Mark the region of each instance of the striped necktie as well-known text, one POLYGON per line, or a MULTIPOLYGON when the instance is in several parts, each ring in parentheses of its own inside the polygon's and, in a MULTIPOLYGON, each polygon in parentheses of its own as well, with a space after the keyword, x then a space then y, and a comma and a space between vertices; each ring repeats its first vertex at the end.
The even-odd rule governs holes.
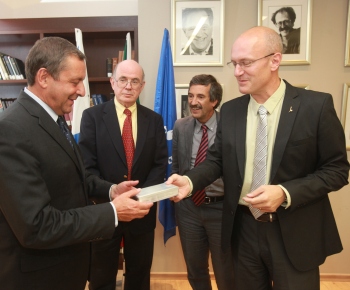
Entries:
MULTIPOLYGON (((261 105, 258 110, 259 115, 260 119, 257 127, 255 152, 253 164, 254 165, 253 170, 253 176, 252 183, 250 192, 256 189, 260 186, 266 184, 266 178, 267 156, 267 111, 265 107, 261 105)), ((253 215, 256 219, 261 216, 264 212, 260 210, 249 205, 249 207, 253 215)))
MULTIPOLYGON (((206 158, 208 146, 208 136, 207 129, 208 129, 206 125, 202 125, 202 136, 200 145, 197 153, 195 162, 194 167, 203 162, 206 158)), ((205 198, 205 190, 206 189, 198 190, 198 191, 192 195, 192 199, 195 204, 195 205, 199 206, 200 205, 204 202, 205 198)))

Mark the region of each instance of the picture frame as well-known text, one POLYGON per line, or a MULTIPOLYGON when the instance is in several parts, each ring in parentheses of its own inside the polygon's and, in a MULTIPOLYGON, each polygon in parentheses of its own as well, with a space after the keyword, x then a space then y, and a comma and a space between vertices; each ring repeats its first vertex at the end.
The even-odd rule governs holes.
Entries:
POLYGON ((349 0, 348 11, 347 23, 346 40, 345 57, 345 66, 350 66, 350 17, 350 2, 349 0))
POLYGON ((189 85, 187 84, 175 84, 176 105, 177 119, 178 119, 189 116, 190 114, 189 108, 188 105, 188 93, 189 85))
POLYGON ((350 83, 346 83, 344 84, 343 93, 343 97, 341 115, 341 122, 344 129, 346 144, 346 149, 350 151, 350 100, 349 102, 350 94, 350 83))
POLYGON ((271 28, 281 35, 282 41, 284 45, 281 65, 310 65, 311 39, 311 30, 312 0, 258 0, 258 25, 271 28), (282 11, 279 10, 283 7, 282 11))
POLYGON ((306 89, 308 90, 309 89, 309 85, 307 84, 296 84, 298 85, 293 85, 296 87, 306 89))
POLYGON ((223 66, 224 36, 224 0, 172 0, 171 7, 172 12, 171 31, 171 42, 174 66, 223 66))

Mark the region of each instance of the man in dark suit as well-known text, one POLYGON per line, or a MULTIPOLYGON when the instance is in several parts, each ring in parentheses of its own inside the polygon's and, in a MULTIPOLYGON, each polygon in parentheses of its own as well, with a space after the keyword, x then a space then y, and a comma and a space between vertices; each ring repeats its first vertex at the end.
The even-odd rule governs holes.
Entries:
MULTIPOLYGON (((143 68, 134 60, 125 60, 117 65, 110 80, 115 95, 114 99, 101 105, 95 106, 84 111, 81 124, 80 139, 79 143, 87 170, 110 182, 118 183, 128 179, 139 180, 139 187, 147 187, 164 182, 167 160, 167 149, 163 121, 160 115, 136 102, 145 84, 143 68), (128 156, 125 151, 130 152, 123 144, 125 131, 124 127, 127 121, 126 112, 131 113, 132 141, 134 156, 129 163, 128 156)), ((116 282, 120 245, 122 238, 124 242, 124 252, 126 269, 125 276, 125 290, 150 289, 150 271, 153 257, 154 235, 156 220, 156 204, 144 218, 130 222, 120 224, 116 230, 112 240, 93 243, 93 252, 90 282, 90 289, 114 290, 116 282)))
MULTIPOLYGON (((205 197, 202 203, 196 201, 195 194, 175 204, 175 213, 188 274, 188 279, 193 289, 207 290, 212 289, 209 272, 208 257, 210 252, 216 282, 219 290, 231 289, 233 282, 233 267, 231 257, 221 251, 221 223, 224 195, 224 189, 223 181, 221 177, 205 188, 205 197)), ((220 113, 215 110, 220 104, 222 97, 222 88, 213 75, 200 74, 193 77, 190 81, 188 95, 188 105, 191 112, 191 116, 179 119, 175 123, 173 131, 172 173, 184 174, 198 163, 198 158, 204 153, 201 149, 202 140, 206 134, 208 141, 204 144, 213 145, 220 113)))
POLYGON ((193 185, 193 192, 205 186, 223 174, 225 193, 222 232, 222 246, 224 251, 232 248, 235 276, 235 289, 243 290, 260 289, 283 289, 287 290, 302 289, 314 290, 319 288, 319 265, 323 263, 327 256, 340 252, 342 247, 328 196, 328 193, 339 189, 348 183, 349 164, 347 159, 343 129, 335 112, 331 95, 294 87, 279 77, 278 70, 282 57, 282 45, 279 35, 271 29, 262 26, 250 29, 242 34, 233 44, 231 57, 240 92, 246 94, 224 104, 220 111, 220 120, 214 145, 209 149, 207 159, 184 176, 174 175, 167 181, 182 186, 180 193, 174 198, 175 202, 186 196, 193 185), (251 185, 256 181, 253 176, 255 160, 255 145, 257 128, 260 118, 257 111, 263 107, 267 110, 267 144, 266 175, 259 187, 251 191, 251 185), (254 218, 252 212, 256 213, 258 209, 263 214, 254 218))
POLYGON ((140 218, 149 212, 152 203, 142 204, 129 198, 140 191, 135 189, 125 194, 119 194, 137 184, 137 182, 127 182, 117 186, 86 173, 78 147, 64 122, 60 116, 71 111, 74 100, 85 93, 83 82, 85 75, 85 56, 70 42, 62 38, 48 37, 36 42, 26 60, 26 72, 28 87, 21 92, 17 101, 0 116, 0 192, 0 282, 1 288, 15 290, 23 289, 34 290, 84 290, 88 278, 90 258, 90 241, 111 238, 119 220, 129 221, 134 218, 140 218), (88 196, 109 197, 110 190, 112 202, 88 206, 88 196), (64 134, 56 122, 59 118, 64 134))

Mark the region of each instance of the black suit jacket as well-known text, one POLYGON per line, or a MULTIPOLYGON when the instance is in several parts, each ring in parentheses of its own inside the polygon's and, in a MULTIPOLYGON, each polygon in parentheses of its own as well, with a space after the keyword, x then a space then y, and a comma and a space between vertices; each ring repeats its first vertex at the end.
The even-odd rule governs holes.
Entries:
MULTIPOLYGON (((323 263, 327 256, 341 251, 342 247, 328 196, 328 193, 339 189, 348 183, 348 177, 349 165, 347 159, 343 129, 335 112, 331 95, 298 88, 292 86, 286 82, 286 91, 284 99, 273 152, 270 184, 280 184, 288 190, 291 196, 291 206, 287 209, 280 207, 277 211, 284 244, 288 257, 297 270, 304 271, 312 269, 323 263)), ((225 251, 230 245, 234 246, 235 240, 231 241, 235 214, 244 179, 245 161, 246 120, 248 104, 250 99, 248 94, 225 103, 220 111, 220 120, 214 145, 209 150, 207 160, 187 174, 194 183, 194 192, 208 184, 223 173, 225 184, 225 193, 222 236, 222 245, 225 251)))
MULTIPOLYGON (((127 180, 127 166, 121 134, 120 128, 113 99, 110 101, 88 109, 83 112, 81 126, 79 143, 87 170, 110 182, 117 183, 127 180)), ((153 111, 141 105, 137 104, 137 123, 138 129, 136 145, 131 175, 133 180, 139 180, 137 187, 141 188, 158 184, 164 182, 167 162, 167 148, 162 117, 153 111)), ((127 223, 121 223, 125 226, 128 226, 132 234, 141 234, 154 230, 156 223, 156 204, 154 204, 148 214, 143 219, 137 219, 127 223)))
MULTIPOLYGON (((88 275, 90 251, 90 241, 112 237, 115 228, 113 207, 109 204, 103 204, 96 206, 88 206, 88 195, 96 191, 100 196, 108 194, 111 183, 100 180, 98 177, 86 174, 79 152, 75 154, 57 124, 41 106, 22 91, 16 102, 0 115, 0 234, 0 284, 7 289, 69 289, 73 290, 84 289, 88 275)), ((75 151, 79 150, 75 143, 75 151)))

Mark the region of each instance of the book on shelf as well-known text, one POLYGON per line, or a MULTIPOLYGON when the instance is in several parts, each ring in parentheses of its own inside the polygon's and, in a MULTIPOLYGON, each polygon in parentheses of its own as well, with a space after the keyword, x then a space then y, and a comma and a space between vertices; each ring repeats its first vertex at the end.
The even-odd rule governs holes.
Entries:
POLYGON ((111 77, 112 75, 112 67, 113 63, 112 62, 112 58, 107 58, 106 61, 106 65, 107 77, 111 77))
POLYGON ((25 66, 23 61, 17 58, 10 56, 9 56, 11 59, 15 67, 20 78, 20 79, 24 79, 26 78, 25 73, 25 66))
POLYGON ((25 79, 25 67, 23 62, 19 59, 5 54, 0 52, 0 66, 1 70, 0 71, 3 76, 3 79, 25 79))
POLYGON ((123 60, 124 52, 122 49, 120 52, 119 50, 118 59, 118 63, 122 62, 123 60))
POLYGON ((9 80, 10 80, 14 79, 14 75, 13 74, 10 70, 8 61, 4 54, 0 52, 0 57, 2 61, 3 65, 9 80))
POLYGON ((118 63, 118 57, 113 57, 112 60, 112 75, 114 71, 116 66, 118 63))
POLYGON ((2 98, 0 99, 1 105, 3 109, 4 110, 10 106, 10 105, 16 101, 16 98, 2 98))
POLYGON ((2 78, 2 80, 8 80, 9 78, 9 77, 6 70, 5 69, 1 56, 0 59, 0 74, 2 78))
POLYGON ((18 71, 17 70, 17 69, 14 62, 13 58, 7 55, 5 57, 7 58, 9 63, 14 76, 14 79, 21 79, 21 78, 18 71))
POLYGON ((92 94, 91 96, 93 104, 94 105, 102 104, 103 103, 107 101, 107 97, 105 95, 101 94, 92 94))

